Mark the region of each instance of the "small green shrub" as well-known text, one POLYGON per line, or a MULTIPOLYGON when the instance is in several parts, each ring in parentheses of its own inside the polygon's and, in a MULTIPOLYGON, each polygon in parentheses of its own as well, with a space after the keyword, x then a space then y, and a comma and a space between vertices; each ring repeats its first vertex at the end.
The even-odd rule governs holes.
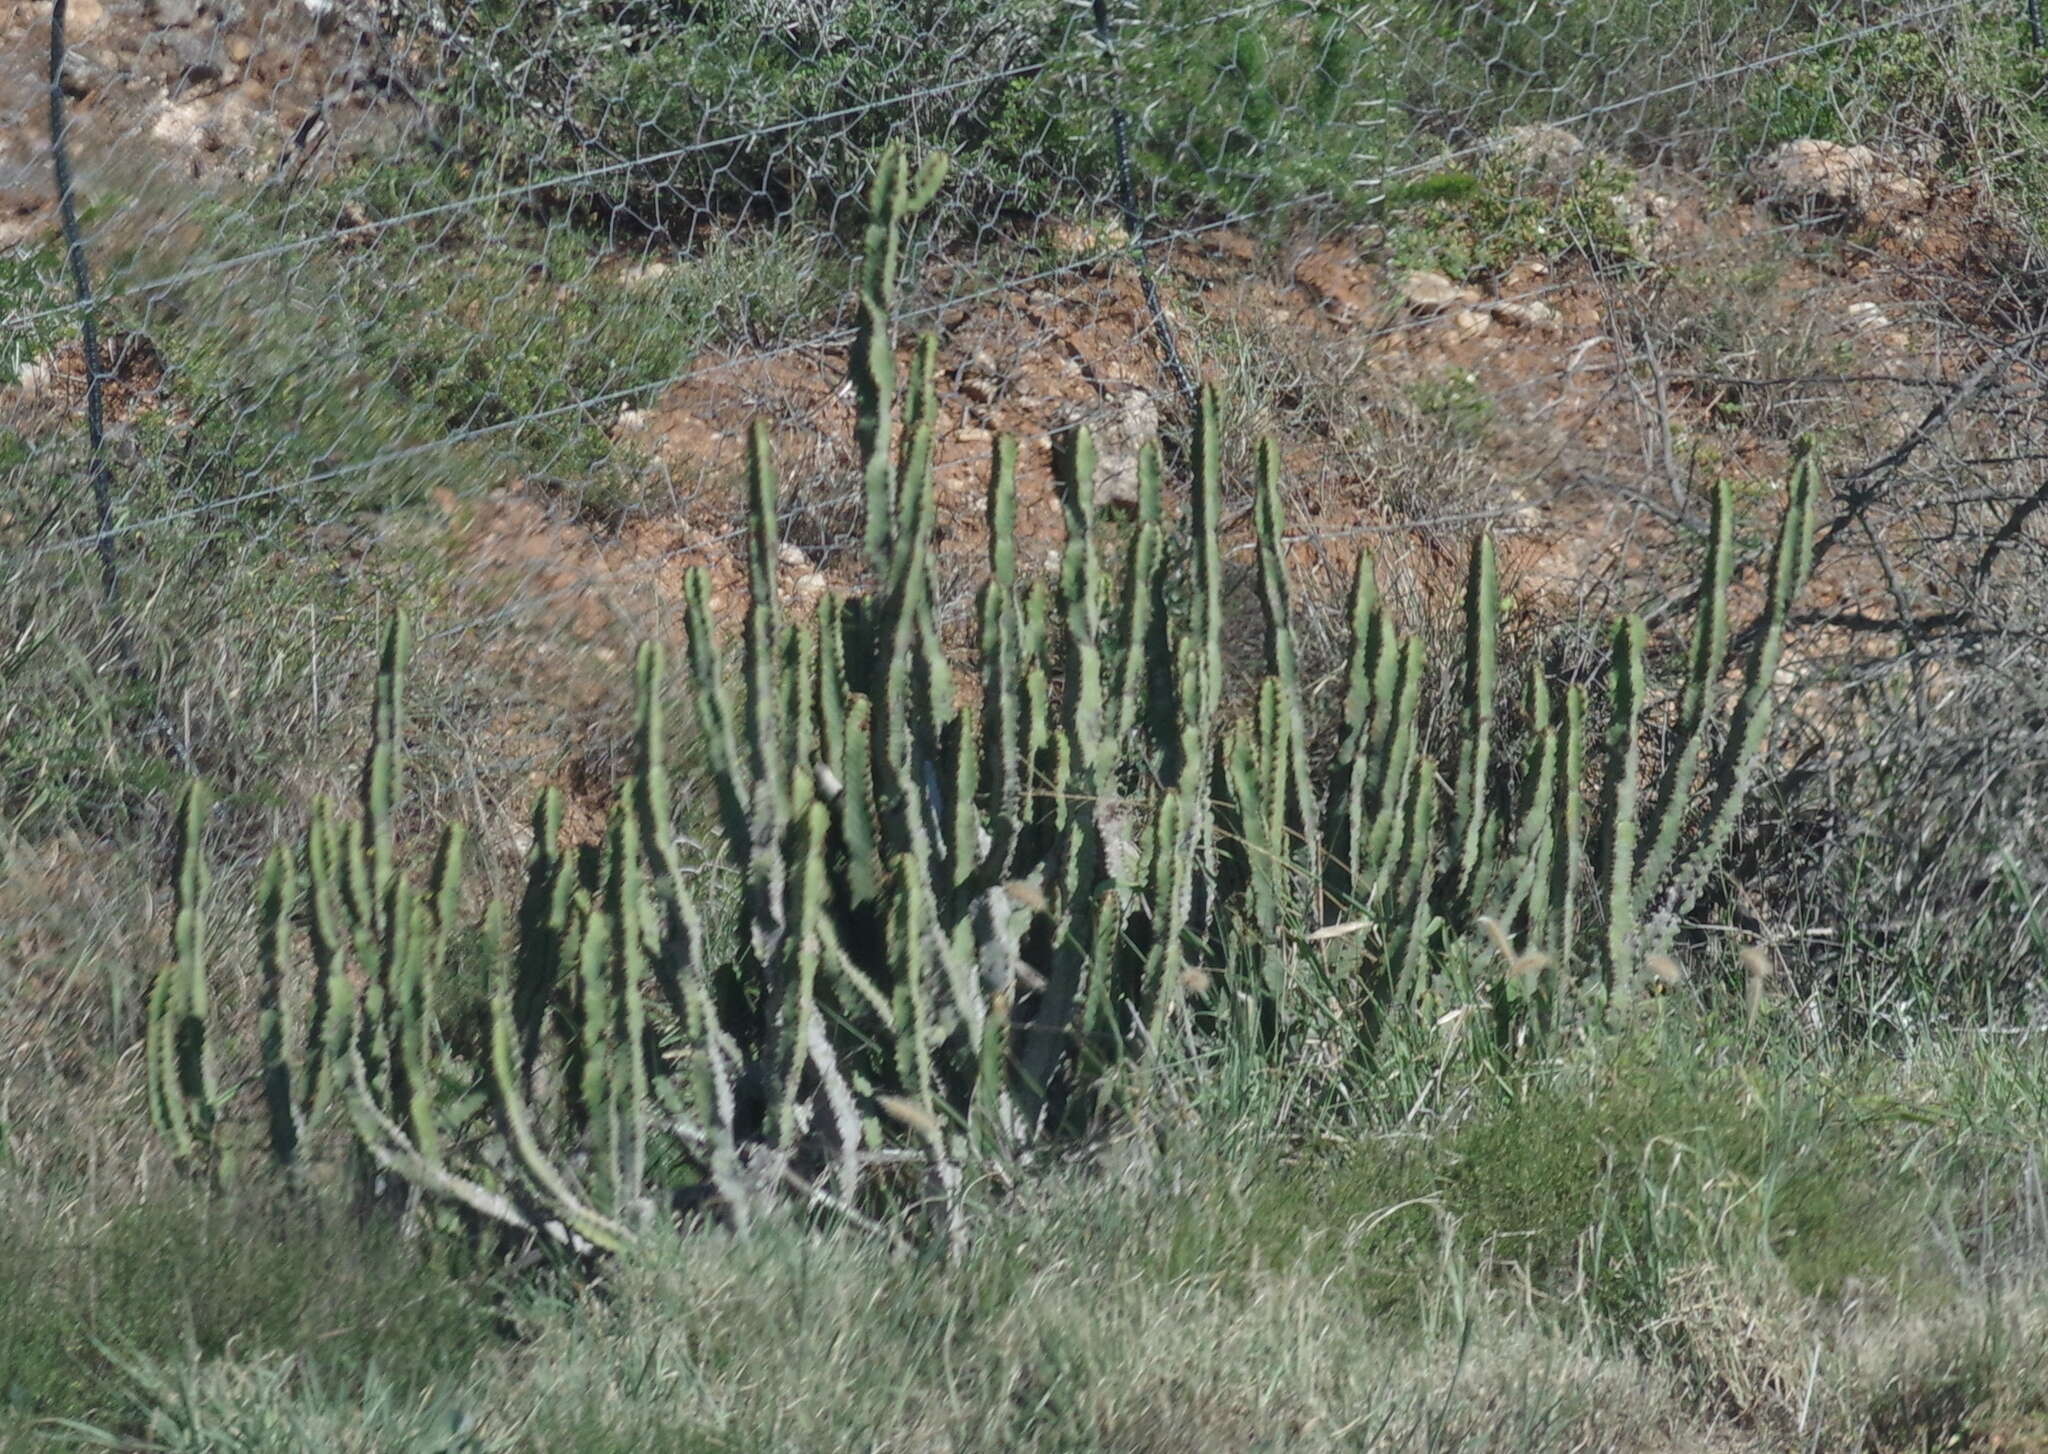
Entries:
POLYGON ((61 257, 54 241, 33 249, 17 249, 0 254, 0 390, 15 384, 23 368, 50 352, 71 327, 67 314, 48 315, 16 324, 16 317, 44 311, 64 302, 60 287, 61 257))
POLYGON ((1518 260, 1580 257, 1596 267, 1616 267, 1639 261, 1642 248, 1625 206, 1635 179, 1626 168, 1596 156, 1566 182, 1537 181, 1506 160, 1489 160, 1474 173, 1442 173, 1426 187, 1405 187, 1391 199, 1385 250, 1396 267, 1441 271, 1456 281, 1504 275, 1518 260))
POLYGON ((1493 401, 1469 370, 1453 369, 1417 379, 1409 389, 1410 402, 1420 413, 1440 427, 1450 439, 1464 443, 1475 443, 1482 439, 1494 413, 1493 401))
POLYGON ((887 136, 953 155, 953 188, 936 216, 940 228, 979 232, 991 215, 1065 217, 1113 205, 1117 181, 1110 108, 1127 113, 1145 208, 1178 222, 1305 207, 1342 208, 1385 142, 1385 81, 1395 46, 1380 28, 1316 0, 1284 0, 1222 15, 1189 0, 1165 0, 1117 23, 1113 76, 1086 8, 1040 1, 956 0, 921 8, 866 1, 798 14, 754 0, 722 0, 685 9, 636 5, 573 14, 495 2, 473 8, 446 90, 475 156, 493 169, 514 155, 528 176, 603 170, 552 193, 572 210, 682 237, 714 219, 744 214, 837 219, 847 200, 841 184, 887 136), (564 86, 535 83, 534 55, 552 63, 564 86), (531 89, 515 93, 505 79, 517 73, 531 89))

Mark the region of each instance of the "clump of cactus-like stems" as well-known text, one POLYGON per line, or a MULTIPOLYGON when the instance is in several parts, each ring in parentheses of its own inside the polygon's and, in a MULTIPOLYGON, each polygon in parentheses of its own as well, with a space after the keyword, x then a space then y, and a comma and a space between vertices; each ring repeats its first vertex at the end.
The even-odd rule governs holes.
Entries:
MULTIPOLYGON (((1726 488, 1717 496, 1687 671, 1653 755, 1641 622, 1617 623, 1599 725, 1585 691, 1530 673, 1518 713, 1499 702, 1500 583, 1490 541, 1471 548, 1455 763, 1425 754, 1422 639, 1398 630, 1362 557, 1349 600, 1350 648, 1333 754, 1313 754, 1284 552, 1279 451, 1263 447, 1253 483, 1266 669, 1248 706, 1225 712, 1217 400, 1203 394, 1178 523, 1169 527, 1159 452, 1141 452, 1137 513, 1113 562, 1094 516, 1095 446, 1080 429, 1057 455, 1067 535, 1056 579, 1025 579, 1015 555, 1017 445, 996 444, 988 477, 989 561, 979 605, 979 709, 958 697, 932 601, 934 340, 922 339, 900 388, 888 322, 899 230, 940 184, 890 151, 878 164, 853 361, 873 588, 792 620, 777 595, 777 481, 767 432, 754 429, 748 456, 750 604, 735 647, 712 619, 701 572, 685 588, 691 734, 706 764, 736 896, 706 902, 676 846, 662 649, 644 645, 633 670, 636 760, 596 854, 565 848, 560 791, 540 795, 519 902, 477 905, 463 887, 464 831, 450 824, 420 882, 397 841, 410 629, 397 621, 386 638, 356 812, 317 803, 301 844, 273 852, 259 881, 260 1087, 273 1160, 296 1181, 335 1163, 472 1220, 577 1249, 618 1250, 702 1206, 738 1226, 785 1198, 890 1236, 875 1185, 911 1186, 943 1235, 959 1237, 965 1178, 1094 1112, 1112 1075, 1211 1025, 1248 1022, 1283 1035, 1308 986, 1369 1028, 1477 994, 1524 1039, 1631 1000, 1713 879, 1765 750, 1784 623, 1809 566, 1817 466, 1797 465, 1769 569, 1769 597, 1730 713, 1723 710, 1734 542, 1726 488), (458 1017, 442 1001, 457 943, 484 1009, 458 1017), (1449 971, 1498 959, 1501 973, 1483 985, 1449 971)), ((149 1105, 180 1159, 218 1169, 228 1104, 215 1079, 207 987, 202 790, 194 787, 179 817, 175 950, 149 1002, 149 1105)))

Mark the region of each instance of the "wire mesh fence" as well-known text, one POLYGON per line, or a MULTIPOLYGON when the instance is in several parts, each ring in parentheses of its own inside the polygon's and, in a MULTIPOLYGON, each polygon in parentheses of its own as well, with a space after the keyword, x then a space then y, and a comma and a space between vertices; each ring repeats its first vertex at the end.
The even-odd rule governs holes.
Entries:
MULTIPOLYGON (((1796 439, 1817 433, 1840 482, 1800 670, 1884 725, 1863 747, 1910 777, 1974 741, 1988 712, 2018 733, 1971 822, 1995 838, 2035 790, 2020 768, 2031 740, 2044 416, 2031 361, 2044 316, 2031 221, 2044 197, 2043 57, 2025 11, 2010 4, 1698 0, 1392 0, 1363 7, 1296 0, 931 0, 631 0, 553 5, 321 0, 16 0, 0 27, 0 484, 0 798, 27 831, 151 821, 172 774, 202 770, 228 785, 332 778, 346 753, 320 751, 371 656, 371 622, 396 605, 423 610, 428 792, 468 794, 482 819, 508 824, 535 774, 603 782, 620 738, 616 666, 632 637, 669 632, 684 567, 735 589, 744 430, 765 415, 780 442, 788 587, 797 600, 858 583, 859 499, 843 365, 870 159, 886 139, 952 159, 947 185, 904 260, 902 328, 940 336, 942 561, 964 637, 983 544, 980 489, 994 435, 1025 440, 1020 559, 1057 559, 1051 441, 1086 422, 1104 444, 1103 492, 1128 490, 1138 442, 1182 435, 1192 380, 1221 385, 1240 462, 1259 433, 1277 434, 1289 459, 1297 564, 1313 602, 1371 547, 1418 618, 1452 578, 1450 540, 1487 526, 1505 541, 1529 629, 1661 602, 1684 571, 1709 484, 1733 477, 1763 516, 1796 439), (59 224, 52 125, 62 128, 89 304, 59 224)), ((1926 791, 1926 843, 1960 827, 1926 791)), ((1830 749, 1804 768, 1836 773, 1854 756, 1830 749)), ((1309 631, 1334 660, 1336 612, 1309 631)))

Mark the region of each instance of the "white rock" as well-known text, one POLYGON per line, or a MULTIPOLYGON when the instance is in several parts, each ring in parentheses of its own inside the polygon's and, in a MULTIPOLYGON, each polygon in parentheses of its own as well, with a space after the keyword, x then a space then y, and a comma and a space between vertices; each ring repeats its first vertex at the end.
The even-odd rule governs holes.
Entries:
POLYGON ((1878 158, 1868 147, 1810 138, 1782 143, 1754 167, 1755 178, 1768 194, 1781 201, 1816 202, 1846 207, 1855 205, 1871 174, 1879 168, 1878 158))
POLYGON ((1491 137, 1482 146, 1483 154, 1502 162, 1518 171, 1535 175, 1543 180, 1561 183, 1571 181, 1584 167, 1591 155, 1583 140, 1564 128, 1540 124, 1515 126, 1491 137))
POLYGON ((1114 398, 1109 416, 1093 423, 1098 462, 1095 479, 1095 498, 1098 505, 1133 508, 1139 500, 1139 456, 1143 446, 1158 439, 1160 416, 1156 400, 1144 390, 1132 389, 1114 398))
POLYGON ((653 285, 673 271, 673 265, 665 260, 656 259, 630 265, 620 272, 620 283, 627 288, 638 288, 653 285))
POLYGON ((1452 322, 1459 332, 1468 337, 1477 337, 1487 332, 1491 326, 1491 318, 1486 312, 1471 308, 1463 308, 1452 314, 1452 322))
POLYGON ((1833 209, 1867 222, 1894 223, 1903 215, 1926 208, 1931 194, 1925 182, 1896 168, 1868 147, 1809 138, 1783 144, 1757 163, 1751 172, 1766 200, 1793 209, 1833 209))
POLYGON ((39 359, 19 369, 13 389, 23 401, 39 398, 53 391, 57 375, 54 365, 48 359, 39 359))
POLYGON ((1495 304, 1492 310, 1494 316, 1503 322, 1515 327, 1535 329, 1543 331, 1557 331, 1561 325, 1559 316, 1554 308, 1540 301, 1521 302, 1504 300, 1495 304))
POLYGON ((801 548, 785 540, 779 545, 778 558, 782 565, 801 571, 809 570, 811 563, 809 558, 801 548))
POLYGON ((1919 178, 1895 171, 1881 171, 1870 177, 1858 204, 1867 217, 1884 218, 1925 209, 1931 200, 1930 191, 1926 183, 1919 178))
POLYGON ((1399 285, 1401 296, 1410 308, 1417 312, 1432 313, 1465 306, 1480 301, 1483 296, 1478 290, 1457 285, 1442 273, 1430 270, 1417 270, 1405 274, 1399 285))

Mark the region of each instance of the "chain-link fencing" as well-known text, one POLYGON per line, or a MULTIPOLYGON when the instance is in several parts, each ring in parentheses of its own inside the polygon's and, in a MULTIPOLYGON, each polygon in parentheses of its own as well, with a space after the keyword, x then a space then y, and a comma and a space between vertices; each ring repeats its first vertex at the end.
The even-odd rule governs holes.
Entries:
MULTIPOLYGON (((1733 479, 1759 543, 1796 440, 1816 436, 1835 479, 1820 582, 1792 669, 1802 690, 1788 770, 1838 783, 1760 827, 1726 908, 1743 926, 1919 964, 1934 905, 2001 903, 1995 934, 2020 935, 2042 874, 2032 819, 2046 427, 2033 349, 2047 318, 2032 223, 2048 193, 2043 57, 2025 11, 2007 4, 1617 0, 1390 0, 1383 4, 1066 0, 631 0, 553 5, 267 0, 15 0, 0 27, 0 684, 0 800, 22 838, 151 842, 177 776, 201 771, 226 788, 237 833, 343 777, 379 617, 419 611, 422 794, 467 803, 505 865, 534 779, 567 780, 595 823, 625 741, 619 676, 632 639, 672 633, 685 568, 739 590, 744 432, 766 416, 779 443, 791 599, 859 585, 860 499, 844 365, 869 166, 885 140, 950 157, 948 180, 903 260, 902 331, 939 334, 941 563, 965 650, 983 549, 982 484, 994 436, 1021 437, 1020 559, 1043 570, 1062 539, 1050 447, 1082 422, 1102 441, 1105 500, 1132 490, 1139 442, 1184 439, 1195 382, 1223 388, 1238 467, 1262 433, 1281 439, 1314 660, 1337 661, 1340 586, 1365 547, 1415 621, 1455 589, 1459 539, 1484 527, 1502 538, 1522 630, 1565 673, 1597 672, 1582 623, 1627 606, 1675 624, 1711 486, 1733 479), (1901 922, 1843 922, 1884 874, 1901 922), (1768 879, 1790 852, 1826 860, 1796 894, 1768 879)), ((1248 475, 1238 468, 1231 503, 1248 540, 1248 475)))

